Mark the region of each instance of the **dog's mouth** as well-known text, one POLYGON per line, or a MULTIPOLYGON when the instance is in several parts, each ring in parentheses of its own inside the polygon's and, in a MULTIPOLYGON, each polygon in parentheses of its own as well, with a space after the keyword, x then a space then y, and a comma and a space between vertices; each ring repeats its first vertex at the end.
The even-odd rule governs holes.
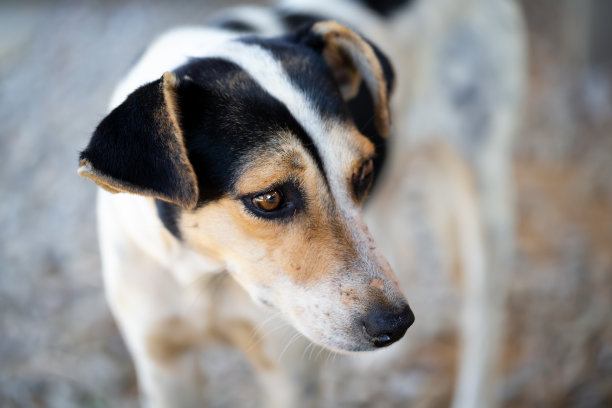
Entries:
MULTIPOLYGON (((349 319, 352 323, 347 327, 342 327, 338 324, 332 324, 330 328, 324 329, 320 325, 315 329, 305 325, 305 321, 294 321, 294 326, 303 334, 313 342, 330 350, 341 353, 371 351, 387 347, 401 339, 415 320, 414 314, 408 304, 404 302, 398 307, 392 307, 376 306, 369 308, 367 312, 358 318, 349 319)), ((346 321, 346 319, 333 320, 337 322, 346 321)))

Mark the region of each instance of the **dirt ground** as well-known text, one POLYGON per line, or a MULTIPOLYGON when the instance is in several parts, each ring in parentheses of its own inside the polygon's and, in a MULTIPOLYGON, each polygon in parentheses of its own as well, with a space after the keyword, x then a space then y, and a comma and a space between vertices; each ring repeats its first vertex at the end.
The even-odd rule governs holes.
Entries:
MULTIPOLYGON (((103 115, 113 87, 155 34, 177 24, 199 24, 205 21, 217 4, 188 2, 154 3, 100 1, 0 3, 0 407, 137 407, 137 392, 133 367, 104 301, 95 233, 94 185, 76 176, 77 155, 103 115)), ((530 93, 524 126, 516 144, 516 165, 518 240, 516 270, 511 279, 508 304, 509 322, 503 368, 504 407, 612 407, 612 96, 610 72, 589 70, 576 74, 538 28, 538 19, 530 15, 531 40, 530 93)), ((218 369, 219 378, 245 381, 241 395, 225 390, 226 397, 218 406, 253 406, 254 385, 249 382, 248 368, 238 356, 224 353, 210 355, 210 364, 218 369)), ((224 381, 210 385, 223 388, 224 381)))

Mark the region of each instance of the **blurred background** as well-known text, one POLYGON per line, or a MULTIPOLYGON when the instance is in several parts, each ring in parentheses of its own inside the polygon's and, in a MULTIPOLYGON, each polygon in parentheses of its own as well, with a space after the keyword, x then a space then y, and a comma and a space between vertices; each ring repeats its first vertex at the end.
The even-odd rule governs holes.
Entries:
MULTIPOLYGON (((0 407, 136 407, 137 389, 133 367, 104 300, 95 230, 95 185, 76 176, 78 153, 105 114, 111 91, 153 37, 168 27, 207 22, 212 11, 236 2, 219 1, 185 1, 163 2, 92 0, 88 1, 0 2, 0 407)), ((608 0, 522 0, 529 38, 529 92, 524 121, 515 145, 518 234, 516 268, 510 280, 507 337, 503 359, 503 407, 612 407, 612 81, 612 3, 608 0)), ((253 405, 248 396, 257 393, 244 361, 234 354, 212 354, 210 364, 216 365, 219 375, 209 386, 226 391, 228 400, 218 406, 253 405), (224 380, 231 377, 241 382, 245 397, 235 396, 224 380)))

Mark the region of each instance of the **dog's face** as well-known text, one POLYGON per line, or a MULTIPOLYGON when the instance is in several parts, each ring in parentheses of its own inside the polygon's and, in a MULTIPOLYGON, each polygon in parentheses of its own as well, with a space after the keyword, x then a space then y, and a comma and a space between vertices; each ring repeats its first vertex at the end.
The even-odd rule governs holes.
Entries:
POLYGON ((389 266, 377 248, 360 216, 362 203, 372 185, 389 127, 388 96, 392 86, 392 70, 384 57, 358 35, 337 23, 321 22, 290 36, 268 40, 247 38, 229 43, 218 55, 196 59, 155 81, 136 90, 98 126, 87 149, 81 154, 80 173, 112 192, 124 191, 155 197, 161 219, 169 230, 187 246, 225 262, 229 271, 255 300, 280 311, 296 328, 315 342, 336 350, 359 351, 385 346, 401 338, 414 319, 389 266))

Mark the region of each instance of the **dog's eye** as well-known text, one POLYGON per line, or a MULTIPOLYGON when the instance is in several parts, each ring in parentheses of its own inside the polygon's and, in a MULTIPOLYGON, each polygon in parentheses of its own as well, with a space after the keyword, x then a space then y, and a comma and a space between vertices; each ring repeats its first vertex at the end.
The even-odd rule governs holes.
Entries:
POLYGON ((255 207, 263 211, 268 212, 278 209, 281 203, 282 199, 281 195, 278 191, 274 190, 256 196, 252 198, 252 202, 255 207))
POLYGON ((371 186, 373 180, 374 170, 373 160, 369 159, 363 163, 356 175, 353 175, 353 184, 356 198, 360 202, 371 186))
POLYGON ((304 195, 300 188, 294 181, 290 180, 278 185, 272 186, 265 192, 255 193, 249 194, 239 197, 248 211, 253 215, 257 217, 269 220, 279 220, 287 223, 295 214, 304 208, 304 195))

